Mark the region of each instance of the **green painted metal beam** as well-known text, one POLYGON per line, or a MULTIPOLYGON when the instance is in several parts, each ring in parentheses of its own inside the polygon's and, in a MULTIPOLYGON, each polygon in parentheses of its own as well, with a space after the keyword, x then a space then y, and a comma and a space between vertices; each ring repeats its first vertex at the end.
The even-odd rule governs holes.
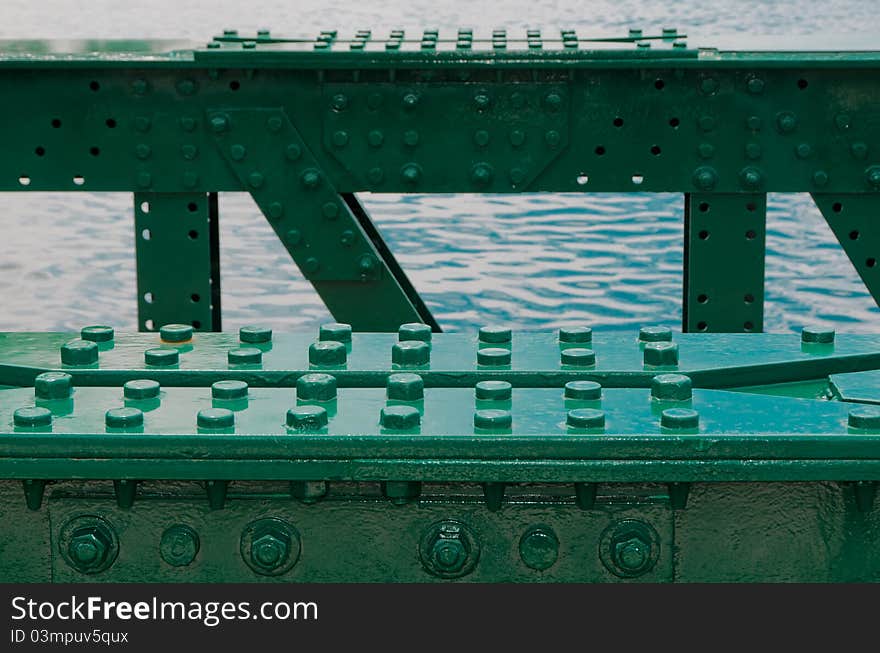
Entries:
POLYGON ((323 326, 321 334, 271 334, 270 330, 247 326, 239 335, 199 333, 175 343, 180 327, 167 328, 165 335, 121 333, 91 349, 72 333, 0 334, 0 382, 10 385, 32 385, 37 373, 52 370, 69 373, 77 385, 119 385, 131 379, 150 378, 169 386, 205 386, 223 379, 239 379, 255 386, 292 387, 303 373, 322 372, 334 375, 343 387, 382 387, 393 372, 412 372, 421 375, 428 387, 471 387, 480 380, 504 380, 520 387, 561 387, 570 380, 593 380, 609 387, 648 387, 655 375, 670 372, 688 375, 697 387, 722 388, 826 379, 828 375, 880 368, 880 336, 840 334, 806 329, 804 334, 675 334, 663 326, 642 329, 643 338, 670 338, 648 343, 635 332, 593 332, 584 328, 562 330, 563 337, 589 340, 560 341, 560 332, 511 332, 499 327, 486 327, 481 334, 435 334, 429 344, 414 339, 431 335, 427 325, 403 325, 400 334, 355 333, 347 341, 348 325, 323 326), (62 354, 83 357, 80 362, 62 363, 62 354), (268 339, 254 343, 256 336, 268 339), (811 342, 818 337, 828 342, 811 342))

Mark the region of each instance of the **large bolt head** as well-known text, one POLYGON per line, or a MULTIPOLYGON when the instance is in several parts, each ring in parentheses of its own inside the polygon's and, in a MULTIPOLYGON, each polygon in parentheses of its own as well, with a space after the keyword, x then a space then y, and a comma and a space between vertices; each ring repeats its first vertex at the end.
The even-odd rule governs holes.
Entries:
POLYGON ((463 567, 467 557, 467 552, 462 542, 456 539, 450 539, 448 540, 439 540, 434 544, 431 554, 435 565, 440 569, 448 573, 458 573, 463 567))
POLYGON ((81 568, 89 568, 98 566, 106 559, 107 551, 107 546, 95 532, 88 531, 72 537, 68 545, 68 552, 72 560, 81 568))
POLYGON ((644 575, 653 569, 659 561, 661 545, 660 538, 656 530, 646 522, 634 519, 625 519, 610 525, 603 533, 599 543, 599 552, 602 563, 614 575, 624 578, 632 578, 644 575))
POLYGON ((638 537, 632 537, 616 544, 613 555, 616 562, 620 568, 630 573, 638 573, 645 567, 650 560, 650 544, 638 537))
POLYGON ((445 520, 436 523, 429 527, 423 535, 420 545, 420 553, 423 564, 428 573, 440 578, 455 578, 463 576, 471 572, 476 565, 479 557, 479 546, 473 534, 464 524, 450 520, 445 520))
POLYGON ((273 534, 265 534, 253 542, 251 549, 251 559, 254 564, 268 570, 273 570, 282 563, 289 552, 289 541, 285 542, 277 537, 273 534))

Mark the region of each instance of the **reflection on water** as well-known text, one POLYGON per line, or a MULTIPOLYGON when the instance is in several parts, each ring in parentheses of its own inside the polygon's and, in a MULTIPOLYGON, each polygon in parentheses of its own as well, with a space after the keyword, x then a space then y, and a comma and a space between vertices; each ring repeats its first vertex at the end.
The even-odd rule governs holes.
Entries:
MULTIPOLYGON (((677 327, 681 319, 682 203, 680 195, 570 195, 444 196, 362 196, 363 200, 409 276, 445 329, 461 329, 501 321, 517 328, 543 328, 578 322, 619 328, 658 321, 677 327)), ((739 33, 746 45, 749 33, 778 34, 858 31, 873 23, 873 4, 855 0, 809 3, 798 0, 689 1, 652 4, 634 0, 593 1, 586 17, 581 3, 498 1, 462 17, 464 4, 420 1, 356 2, 266 0, 256 15, 251 4, 235 0, 216 0, 206 17, 203 4, 153 2, 137 6, 104 0, 62 5, 52 10, 53 22, 45 22, 46 5, 23 0, 3 0, 4 16, 15 18, 0 23, 0 38, 61 38, 156 37, 206 40, 226 26, 253 31, 266 25, 278 33, 301 34, 328 27, 328 17, 335 16, 339 28, 373 27, 378 35, 390 26, 424 24, 427 15, 433 26, 490 26, 561 25, 589 33, 619 33, 629 27, 658 28, 672 25, 710 42, 712 33, 739 33)), ((123 328, 136 328, 134 241, 130 194, 22 194, 0 196, 5 235, 0 242, 0 330, 74 329, 89 323, 108 323, 123 328)), ((877 309, 807 195, 772 195, 769 208, 766 331, 785 331, 807 322, 863 332, 876 330, 877 309)), ((247 195, 221 195, 222 286, 225 328, 259 321, 278 329, 311 328, 329 317, 247 195)))

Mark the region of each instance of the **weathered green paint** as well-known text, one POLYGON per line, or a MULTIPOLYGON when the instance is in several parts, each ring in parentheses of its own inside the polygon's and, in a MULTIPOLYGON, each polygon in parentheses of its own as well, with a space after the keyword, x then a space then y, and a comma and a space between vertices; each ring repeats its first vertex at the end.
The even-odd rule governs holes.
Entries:
MULTIPOLYGON (((0 42, 0 91, 14 100, 0 109, 0 131, 7 154, 0 163, 0 190, 77 190, 172 194, 249 191, 291 254, 336 317, 363 330, 383 330, 414 318, 438 327, 364 211, 351 201, 354 192, 688 192, 685 330, 705 324, 708 331, 760 331, 762 322, 763 195, 767 192, 811 192, 823 206, 847 197, 848 214, 870 215, 880 190, 880 160, 873 145, 880 136, 873 114, 880 92, 876 81, 880 58, 874 51, 734 51, 688 47, 685 35, 675 32, 593 38, 570 31, 472 31, 375 34, 367 30, 350 34, 329 30, 311 38, 226 34, 205 45, 172 41, 0 42), (758 209, 742 216, 740 207, 752 197, 758 209), (706 216, 690 210, 704 203, 714 207, 706 216), (730 261, 750 263, 730 275, 730 261), (708 230, 713 237, 699 242, 692 237, 708 230), (705 225, 722 212, 728 219, 705 225), (690 295, 710 297, 702 305, 690 295)), ((837 219, 830 221, 876 299, 868 232, 860 225, 836 229, 837 219)), ((216 269, 205 264, 182 281, 183 286, 200 285, 216 269)))

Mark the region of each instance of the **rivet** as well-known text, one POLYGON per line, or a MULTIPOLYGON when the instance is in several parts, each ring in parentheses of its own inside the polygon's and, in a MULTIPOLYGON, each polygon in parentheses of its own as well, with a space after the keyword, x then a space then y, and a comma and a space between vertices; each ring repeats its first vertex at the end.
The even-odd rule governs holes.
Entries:
POLYGON ((367 172, 367 177, 371 184, 377 184, 381 183, 384 179, 384 172, 381 168, 377 167, 373 167, 367 172))
POLYGON ((71 396, 73 389, 72 379, 71 375, 61 372, 45 372, 40 374, 36 377, 34 382, 35 394, 37 398, 50 400, 57 399, 66 399, 71 396))
POLYGON ((160 337, 162 341, 176 343, 186 342, 192 339, 193 335, 193 328, 191 325, 179 324, 168 324, 160 327, 160 337))
POLYGON ((702 79, 700 83, 700 88, 701 92, 708 95, 715 93, 718 89, 718 83, 716 79, 709 77, 702 79))
POLYGON ((96 343, 88 340, 77 339, 64 344, 61 348, 61 363, 67 365, 89 365, 97 362, 99 349, 96 343))
POLYGON ((301 183, 305 188, 314 189, 320 184, 321 180, 320 172, 314 168, 308 168, 301 173, 300 178, 301 183))
POLYGON ((262 361, 262 352, 260 349, 251 347, 244 347, 242 348, 236 348, 228 351, 228 364, 232 365, 249 364, 260 364, 262 361))
POLYGON ((796 146, 795 152, 797 157, 803 159, 809 157, 812 152, 811 146, 807 143, 801 143, 796 146))
POLYGON ((862 142, 856 142, 851 145, 850 150, 853 157, 860 160, 864 160, 867 156, 868 152, 868 147, 866 143, 862 142))
POLYGON ((189 79, 184 79, 177 82, 176 87, 179 94, 187 96, 195 93, 197 88, 196 84, 193 80, 189 79))
POLYGON ((187 566, 195 560, 200 548, 199 537, 193 529, 183 524, 175 524, 166 529, 163 533, 160 540, 160 555, 163 561, 172 566, 177 567, 187 566))
POLYGON ((132 407, 121 407, 108 410, 105 414, 105 426, 109 428, 130 428, 142 426, 144 422, 144 414, 140 409, 132 407))
POLYGON ((850 410, 848 416, 848 427, 867 430, 880 430, 880 408, 872 406, 861 406, 850 410))
POLYGON ((230 148, 230 155, 233 160, 239 161, 244 159, 246 155, 246 149, 244 145, 240 144, 233 144, 230 148))
POLYGON ((344 365, 347 359, 347 353, 345 345, 341 342, 335 341, 319 341, 310 345, 309 350, 309 360, 310 364, 327 366, 344 365))
POLYGON ((422 323, 408 323, 400 325, 398 332, 398 341, 416 341, 431 342, 432 338, 432 331, 430 326, 422 323))
POLYGON ((368 144, 372 147, 379 147, 383 144, 384 140, 384 136, 382 132, 378 130, 371 130, 368 134, 367 141, 368 139, 368 144))
POLYGON ((542 571, 548 569, 554 565, 558 557, 559 542, 552 528, 543 526, 529 528, 523 535, 519 543, 519 551, 521 559, 526 566, 537 571, 542 571))
POLYGON ((379 92, 375 92, 370 94, 367 98, 367 107, 373 110, 378 109, 382 105, 383 101, 383 97, 379 92))
POLYGON ((338 130, 333 133, 332 138, 333 145, 337 147, 344 147, 348 143, 349 139, 348 133, 343 130, 338 130))
POLYGON ((320 266, 319 260, 315 257, 309 257, 304 261, 303 268, 305 272, 311 273, 315 273, 319 270, 320 266))
POLYGON ((392 363, 397 365, 410 366, 415 366, 428 365, 430 358, 431 348, 427 343, 419 340, 413 341, 399 341, 392 346, 392 363))
POLYGON ((691 399, 692 395, 692 385, 690 377, 679 374, 662 374, 653 377, 651 383, 651 395, 653 399, 665 401, 683 401, 691 399))
POLYGON ((566 425, 573 428, 586 429, 599 429, 605 427, 605 412, 599 409, 583 408, 573 409, 568 411, 566 419, 566 425))
POLYGON ((403 182, 410 184, 414 184, 418 182, 421 175, 421 171, 418 165, 413 163, 410 163, 403 166, 401 170, 401 177, 403 182))
POLYGON ((673 336, 670 328, 662 326, 647 326, 640 328, 639 334, 639 341, 644 342, 652 342, 671 341, 673 336))
POLYGON ((547 130, 544 135, 544 139, 546 144, 551 147, 555 147, 559 145, 561 141, 561 137, 558 131, 554 130, 547 130))
POLYGON ((257 45, 255 41, 243 41, 242 44, 242 48, 245 49, 255 49, 257 45))
POLYGON ((224 429, 234 427, 235 415, 233 411, 223 408, 210 408, 199 411, 197 415, 197 427, 207 429, 224 429))
POLYGON ((511 144, 515 147, 519 147, 524 144, 526 139, 526 135, 524 131, 517 129, 510 131, 509 139, 511 144))
POLYGON ((285 152, 287 159, 291 161, 295 161, 299 159, 302 153, 301 147, 297 144, 293 143, 288 145, 285 152))
POLYGON ((498 409, 477 410, 474 415, 474 427, 480 429, 509 429, 512 425, 512 416, 510 411, 498 409))
POLYGON ((270 342, 272 339, 272 329, 266 327, 256 326, 244 326, 239 329, 239 338, 241 342, 253 344, 264 343, 270 342))
POLYGON ((512 332, 510 328, 499 326, 484 326, 479 329, 478 337, 480 342, 491 343, 507 343, 511 342, 512 336, 512 332))
POLYGON ((213 399, 227 400, 242 399, 248 397, 248 385, 246 382, 237 380, 223 380, 212 383, 211 390, 213 399))
POLYGON ((337 396, 337 381, 334 376, 326 374, 313 373, 303 375, 298 378, 296 384, 296 396, 298 400, 305 401, 314 401, 325 402, 334 400, 337 396))
POLYGON ((822 170, 818 170, 813 173, 812 178, 814 184, 818 187, 822 187, 828 184, 829 178, 828 174, 822 170))
POLYGON ((145 160, 151 156, 151 149, 149 145, 145 144, 137 144, 135 147, 135 154, 138 159, 145 160))
POLYGON ((419 133, 415 130, 406 130, 403 135, 403 141, 405 145, 412 147, 416 146, 419 142, 419 133))
POLYGON ((869 185, 875 188, 880 188, 880 166, 875 165, 870 167, 866 171, 866 180, 869 185))
POLYGON ((395 405, 383 408, 380 413, 380 423, 383 428, 396 430, 413 429, 419 426, 421 419, 421 414, 417 408, 410 406, 395 405))
POLYGON ((761 158, 762 154, 762 149, 759 143, 748 143, 745 147, 745 156, 752 160, 756 160, 761 158))
POLYGON ((832 329, 825 329, 809 327, 803 327, 801 335, 801 342, 807 344, 830 344, 834 342, 835 338, 835 331, 832 329))
POLYGON ((216 133, 221 133, 227 130, 229 126, 229 121, 227 117, 223 115, 216 115, 210 118, 210 122, 212 131, 216 133))
POLYGON ((97 325, 92 326, 88 326, 81 329, 80 336, 83 340, 89 340, 95 342, 108 342, 114 340, 114 330, 111 326, 97 325))
POLYGON ((199 180, 199 176, 195 172, 191 171, 186 171, 182 177, 182 183, 184 187, 189 188, 193 188, 198 185, 199 180))
POLYGON ((678 365, 679 359, 679 348, 677 344, 670 342, 650 342, 645 344, 643 352, 643 361, 645 366, 674 366, 678 365))
POLYGON ((558 111, 562 105, 562 97, 557 93, 550 93, 544 98, 544 103, 547 109, 552 112, 558 111))
POLYGON ((473 101, 474 107, 479 111, 484 111, 489 108, 491 102, 491 98, 487 94, 483 93, 479 93, 474 96, 473 101))
POLYGON ((286 232, 285 237, 285 241, 289 247, 294 247, 300 244, 302 240, 302 235, 299 229, 291 229, 286 232))
POLYGON ((762 121, 760 117, 752 115, 747 118, 746 123, 747 128, 753 131, 759 131, 762 126, 762 121))
POLYGON ((399 373, 389 375, 387 382, 387 397, 390 400, 405 401, 419 401, 424 399, 424 381, 420 375, 409 373, 399 373))
POLYGON ((181 154, 184 159, 188 160, 192 160, 198 157, 198 148, 194 145, 190 144, 186 144, 181 146, 181 154))
POLYGON ((514 185, 522 183, 526 179, 526 174, 524 170, 518 167, 510 168, 509 175, 509 179, 514 185))
POLYGON ((267 119, 267 129, 271 132, 276 132, 280 131, 283 125, 283 122, 281 118, 277 116, 272 116, 267 119))
POLYGON ((739 174, 740 181, 743 186, 750 189, 757 189, 763 184, 763 176, 760 170, 757 168, 749 166, 742 169, 739 174))
POLYGON ((487 185, 492 182, 493 172, 492 168, 489 164, 481 162, 474 165, 471 171, 471 181, 475 184, 481 186, 487 185))
POLYGON ((139 116, 134 119, 134 127, 136 131, 141 132, 146 132, 150 130, 151 124, 151 120, 147 117, 143 116, 139 116))
POLYGON ((250 187, 256 189, 262 187, 264 179, 263 175, 259 172, 256 171, 251 173, 248 177, 248 182, 250 187))
POLYGON ((489 380, 478 382, 475 386, 475 397, 478 400, 491 401, 509 401, 512 397, 512 384, 506 381, 498 381, 489 380))
POLYGON ((268 206, 268 213, 270 218, 275 219, 280 218, 283 214, 283 205, 279 202, 271 202, 268 206))
POLYGON ((319 430, 327 426, 329 421, 328 414, 324 407, 312 405, 307 405, 289 409, 286 415, 286 423, 288 427, 304 431, 310 431, 319 430))
POLYGON ((475 131, 473 136, 474 142, 477 146, 484 147, 488 145, 490 140, 490 136, 487 130, 480 129, 475 131))
POLYGON ((580 380, 582 381, 571 381, 566 383, 564 389, 564 397, 567 399, 587 401, 592 401, 601 399, 602 393, 602 387, 598 382, 580 380))
POLYGON ((510 365, 511 361, 511 354, 510 350, 502 348, 483 348, 478 350, 477 355, 477 361, 478 365, 491 366, 495 366, 510 365))
POLYGON ((345 109, 348 105, 348 99, 346 95, 340 93, 333 96, 331 103, 332 108, 337 111, 341 111, 345 109))
POLYGON ((569 348, 563 350, 560 355, 561 364, 564 365, 584 367, 596 365, 596 355, 592 349, 584 348, 569 348))
POLYGON ((699 428, 699 415, 697 411, 689 408, 672 408, 661 411, 661 427, 669 429, 680 430, 690 430, 699 428))
POLYGON ((717 175, 714 169, 710 167, 704 166, 695 170, 693 177, 693 182, 696 187, 702 190, 711 190, 715 187, 717 180, 717 175))
POLYGON ((42 427, 51 425, 53 417, 52 413, 49 409, 42 407, 23 407, 15 410, 13 414, 13 425, 19 427, 42 427))
POLYGON ((351 230, 344 230, 340 236, 340 243, 344 246, 351 246, 355 242, 356 238, 354 232, 351 230))
POLYGON ((196 124, 196 120, 191 117, 183 117, 179 119, 179 124, 182 130, 187 132, 191 132, 195 130, 196 124))
POLYGON ((404 109, 409 111, 415 109, 419 102, 419 98, 416 94, 412 93, 407 93, 402 97, 402 102, 404 109))
POLYGON ((159 396, 160 392, 160 384, 153 380, 139 379, 141 380, 132 380, 125 383, 123 387, 123 394, 125 399, 132 400, 138 400, 153 399, 159 396))
POLYGON ((339 213, 339 205, 335 202, 327 202, 322 205, 322 214, 326 219, 330 220, 334 220, 338 217, 339 213))
POLYGON ((713 157, 715 152, 715 148, 712 144, 708 143, 700 143, 697 148, 698 156, 703 159, 708 159, 713 157))
POLYGON ((749 92, 753 94, 757 94, 761 93, 764 89, 764 82, 762 79, 755 77, 748 79, 747 88, 749 92))
POLYGON ((344 323, 325 323, 320 326, 319 331, 319 341, 334 341, 346 343, 352 341, 352 325, 344 323))
POLYGON ((786 112, 781 112, 777 114, 776 121, 777 128, 780 133, 790 133, 797 127, 797 116, 792 112, 788 111, 786 112))
POLYGON ((715 126, 716 122, 714 116, 703 115, 698 120, 698 125, 700 129, 705 132, 711 131, 715 126))
POLYGON ((144 356, 146 365, 165 366, 177 365, 179 362, 179 350, 171 348, 154 348, 145 351, 144 356))

